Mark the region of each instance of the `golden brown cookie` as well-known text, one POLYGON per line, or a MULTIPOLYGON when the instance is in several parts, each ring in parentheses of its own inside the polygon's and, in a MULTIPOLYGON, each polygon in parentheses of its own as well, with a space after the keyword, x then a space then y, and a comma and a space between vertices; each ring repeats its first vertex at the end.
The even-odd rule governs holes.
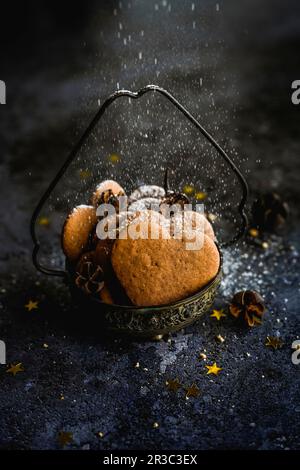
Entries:
MULTIPOLYGON (((220 259, 218 250, 213 240, 204 233, 202 248, 197 250, 186 250, 186 242, 182 239, 163 239, 164 234, 164 228, 160 226, 157 229, 160 235, 158 239, 135 239, 129 238, 116 240, 112 252, 112 265, 119 280, 133 304, 140 306, 162 305, 171 303, 189 296, 197 292, 215 277, 219 269, 220 259)), ((145 221, 141 225, 141 233, 150 233, 145 221)))
POLYGON ((88 243, 90 234, 97 221, 96 212, 95 208, 92 206, 81 205, 74 208, 70 215, 67 218, 63 227, 62 240, 63 251, 69 260, 74 261, 79 258, 79 257, 86 248, 88 243))
POLYGON ((113 298, 109 289, 107 285, 105 283, 104 286, 100 292, 99 296, 102 301, 108 304, 113 304, 114 302, 113 298))
POLYGON ((179 231, 179 232, 185 229, 189 230, 190 229, 198 231, 202 231, 205 235, 209 236, 213 240, 215 240, 215 236, 213 228, 211 224, 203 214, 193 211, 181 211, 176 213, 172 219, 172 226, 173 232, 179 231))
POLYGON ((91 200, 92 206, 93 204, 96 208, 99 204, 104 203, 108 203, 111 196, 117 197, 118 196, 122 196, 126 195, 124 190, 116 181, 112 180, 106 180, 102 182, 97 186, 95 191, 92 196, 91 200))

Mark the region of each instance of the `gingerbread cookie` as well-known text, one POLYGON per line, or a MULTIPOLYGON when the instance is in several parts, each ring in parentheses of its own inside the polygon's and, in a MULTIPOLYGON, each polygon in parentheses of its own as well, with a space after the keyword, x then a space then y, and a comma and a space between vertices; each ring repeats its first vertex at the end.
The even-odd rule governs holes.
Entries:
POLYGON ((184 210, 186 211, 181 211, 176 213, 172 219, 171 225, 173 233, 176 238, 176 233, 180 233, 184 230, 192 231, 193 230, 198 231, 202 231, 205 235, 209 236, 213 240, 215 240, 215 236, 214 231, 211 224, 203 214, 193 211, 188 211, 184 210))
MULTIPOLYGON (((217 274, 220 263, 220 258, 218 250, 212 239, 204 234, 203 247, 198 250, 187 250, 185 241, 181 239, 165 239, 164 227, 154 221, 151 226, 155 225, 159 235, 158 239, 129 238, 116 240, 112 252, 112 264, 116 274, 132 303, 138 306, 148 306, 169 304, 194 294, 213 279, 217 274)), ((140 233, 149 233, 149 224, 145 221, 141 221, 140 233)))
POLYGON ((67 218, 64 225, 62 236, 62 244, 63 250, 67 258, 72 261, 76 261, 86 248, 88 244, 90 235, 94 226, 97 222, 96 211, 93 206, 81 205, 75 208, 67 218))
POLYGON ((160 209, 160 200, 155 198, 147 197, 149 198, 142 198, 137 200, 133 202, 128 206, 128 210, 132 212, 148 210, 152 210, 159 211, 160 209))
POLYGON ((108 287, 105 283, 104 286, 100 292, 99 296, 101 300, 105 303, 110 304, 114 304, 114 300, 108 287))
POLYGON ((165 195, 165 191, 162 187, 154 185, 142 185, 137 188, 137 189, 133 191, 129 197, 129 202, 132 203, 138 200, 147 198, 162 199, 165 195))

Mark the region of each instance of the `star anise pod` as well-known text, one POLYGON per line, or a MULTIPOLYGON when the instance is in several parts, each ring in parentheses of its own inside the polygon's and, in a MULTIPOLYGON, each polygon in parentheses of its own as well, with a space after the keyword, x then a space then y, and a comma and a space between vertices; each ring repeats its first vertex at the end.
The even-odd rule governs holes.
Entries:
POLYGON ((117 212, 119 211, 119 196, 123 196, 124 194, 120 192, 119 194, 114 194, 112 190, 111 189, 105 190, 107 191, 102 192, 95 202, 98 207, 101 204, 110 204, 114 206, 117 212))
POLYGON ((289 214, 289 207, 287 203, 283 201, 280 195, 273 192, 262 195, 253 203, 252 210, 252 216, 254 225, 262 230, 270 231, 274 231, 282 227, 285 223, 289 214))
POLYGON ((86 294, 94 294, 99 292, 103 289, 104 285, 104 276, 103 269, 99 265, 95 265, 92 260, 92 254, 89 253, 82 256, 77 266, 75 282, 78 288, 82 289, 86 294))
POLYGON ((235 294, 233 298, 229 307, 230 313, 236 318, 243 318, 247 323, 251 327, 258 324, 261 324, 262 318, 265 311, 265 307, 264 302, 261 296, 255 291, 245 290, 247 291, 241 291, 235 294))
POLYGON ((177 192, 170 190, 169 183, 169 170, 170 169, 166 168, 164 178, 164 187, 166 194, 165 196, 160 203, 161 209, 160 209, 163 214, 163 215, 167 215, 163 209, 163 205, 173 206, 174 205, 178 205, 180 210, 184 209, 184 205, 190 203, 190 201, 186 194, 177 192))
POLYGON ((176 212, 183 210, 185 204, 189 204, 189 199, 186 195, 182 193, 178 193, 171 191, 169 191, 167 195, 163 198, 160 204, 160 210, 163 215, 166 216, 169 214, 169 211, 166 211, 166 208, 172 208, 170 207, 175 205, 176 209, 171 211, 170 213, 171 217, 175 211, 176 212))
POLYGON ((188 197, 183 193, 178 193, 173 191, 169 191, 167 195, 163 198, 161 204, 167 204, 169 205, 178 204, 183 208, 185 204, 189 204, 190 202, 188 197))

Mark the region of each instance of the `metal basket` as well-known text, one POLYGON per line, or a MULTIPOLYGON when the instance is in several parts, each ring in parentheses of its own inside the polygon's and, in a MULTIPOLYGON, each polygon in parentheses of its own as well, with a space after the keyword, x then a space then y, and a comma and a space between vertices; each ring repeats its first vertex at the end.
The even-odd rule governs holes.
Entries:
MULTIPOLYGON (((64 278, 68 284, 74 301, 76 305, 86 310, 88 305, 89 312, 99 317, 100 323, 111 331, 146 337, 153 337, 166 334, 183 328, 198 319, 210 309, 214 301, 215 295, 222 278, 222 247, 232 244, 238 240, 244 233, 247 223, 247 219, 244 209, 248 194, 248 186, 242 174, 227 154, 213 138, 191 114, 185 107, 181 104, 167 91, 155 85, 149 85, 135 92, 120 89, 107 98, 94 117, 78 142, 73 149, 63 165, 45 192, 33 213, 30 226, 32 239, 34 245, 32 257, 36 269, 45 274, 64 278), (217 151, 229 166, 240 182, 242 192, 242 196, 238 206, 238 210, 241 217, 241 225, 238 231, 231 240, 218 246, 220 257, 220 265, 218 273, 212 281, 192 296, 168 305, 144 307, 139 307, 111 304, 107 304, 95 297, 86 295, 76 286, 72 269, 66 264, 66 270, 60 270, 42 266, 38 259, 40 244, 36 234, 36 225, 37 219, 45 203, 58 183, 109 106, 117 99, 125 96, 133 99, 137 99, 150 92, 160 93, 167 99, 190 121, 217 151)), ((83 321, 87 321, 85 316, 83 321)))

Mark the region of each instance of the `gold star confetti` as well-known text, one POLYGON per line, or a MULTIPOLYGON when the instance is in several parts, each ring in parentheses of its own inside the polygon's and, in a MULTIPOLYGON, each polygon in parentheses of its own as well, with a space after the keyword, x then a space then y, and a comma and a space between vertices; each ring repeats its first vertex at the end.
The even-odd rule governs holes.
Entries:
POLYGON ((44 343, 43 346, 44 349, 48 349, 48 347, 49 347, 47 343, 44 343))
POLYGON ((22 365, 22 363, 18 363, 14 365, 12 363, 11 366, 5 371, 8 373, 10 373, 15 376, 17 373, 25 371, 22 365))
POLYGON ((282 348, 282 347, 284 343, 283 342, 280 338, 271 336, 267 336, 265 344, 265 346, 273 348, 275 350, 282 348))
POLYGON ((207 195, 205 192, 199 191, 195 193, 195 199, 199 201, 201 201, 205 199, 206 199, 207 195))
POLYGON ((115 164, 120 162, 121 161, 121 157, 117 154, 113 153, 114 154, 110 154, 108 158, 111 163, 115 164))
POLYGON ((216 336, 216 340, 220 342, 220 343, 224 343, 225 339, 222 335, 221 337, 221 334, 220 334, 216 336))
POLYGON ((195 190, 193 186, 189 185, 185 185, 183 188, 183 192, 187 195, 189 195, 193 194, 195 190))
POLYGON ((224 309, 218 310, 214 309, 212 314, 210 316, 215 318, 219 321, 222 317, 226 317, 226 314, 224 314, 224 309))
POLYGON ((64 400, 65 398, 63 394, 60 395, 60 400, 64 400))
POLYGON ((176 392, 181 386, 180 382, 179 382, 178 378, 174 379, 170 379, 166 381, 166 385, 169 390, 176 392))
POLYGON ((35 309, 38 309, 38 303, 40 302, 36 301, 30 300, 29 301, 25 306, 25 307, 29 312, 35 309))
POLYGON ((68 444, 72 442, 73 440, 73 435, 71 432, 61 431, 58 434, 58 438, 59 444, 63 447, 68 444))
POLYGON ((206 361, 207 357, 208 356, 204 353, 200 353, 199 355, 199 359, 206 361))
POLYGON ((200 391, 196 384, 194 383, 189 387, 187 387, 186 392, 186 398, 192 397, 197 398, 200 392, 200 391))
POLYGON ((50 219, 48 217, 42 216, 44 217, 40 217, 38 220, 38 225, 42 226, 46 226, 45 227, 50 225, 50 219))
POLYGON ((90 176, 91 178, 91 172, 89 170, 85 169, 81 169, 79 172, 79 175, 80 179, 84 180, 89 178, 90 176))
POLYGON ((208 369, 207 374, 211 374, 218 375, 219 373, 222 369, 217 366, 216 361, 214 364, 210 366, 206 365, 205 367, 208 369))
POLYGON ((159 423, 158 422, 154 422, 152 426, 154 429, 160 428, 159 427, 159 423))
POLYGON ((259 231, 255 228, 250 228, 249 231, 249 235, 254 238, 258 237, 259 233, 259 231))
POLYGON ((268 249, 269 248, 269 244, 267 242, 263 242, 261 245, 263 249, 268 249))
POLYGON ((104 433, 100 431, 101 432, 97 432, 97 436, 100 438, 103 438, 104 437, 104 433))

